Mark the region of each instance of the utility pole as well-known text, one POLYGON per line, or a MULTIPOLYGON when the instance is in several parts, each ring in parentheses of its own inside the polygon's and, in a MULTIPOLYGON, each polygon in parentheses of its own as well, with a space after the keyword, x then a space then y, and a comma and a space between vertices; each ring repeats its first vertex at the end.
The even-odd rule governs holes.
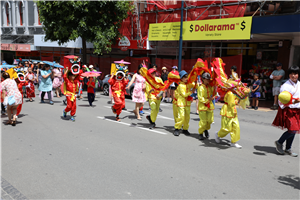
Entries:
POLYGON ((179 47, 179 53, 178 68, 179 73, 181 70, 182 54, 182 40, 183 24, 183 12, 184 4, 184 0, 182 0, 181 3, 181 19, 180 28, 180 32, 179 47))

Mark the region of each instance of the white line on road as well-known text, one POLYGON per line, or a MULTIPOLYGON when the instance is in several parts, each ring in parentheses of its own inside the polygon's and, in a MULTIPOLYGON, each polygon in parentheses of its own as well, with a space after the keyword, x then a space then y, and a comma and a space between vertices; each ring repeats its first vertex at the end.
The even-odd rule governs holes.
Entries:
MULTIPOLYGON (((105 120, 116 123, 125 125, 130 126, 133 124, 127 124, 129 123, 115 121, 104 117, 98 116, 97 118, 104 120, 105 120)), ((167 133, 162 132, 146 128, 142 127, 138 127, 134 126, 134 128, 138 128, 144 130, 157 133, 164 135, 167 135, 167 133)))
MULTIPOLYGON (((167 119, 168 120, 172 120, 172 121, 175 119, 167 117, 161 115, 157 115, 157 118, 167 119)), ((123 112, 130 113, 134 114, 134 113, 129 111, 123 110, 121 111, 123 112)), ((147 112, 144 111, 145 114, 149 114, 150 116, 150 114, 151 113, 147 112)), ((109 108, 111 109, 112 108, 108 106, 104 106, 104 107, 109 108)))

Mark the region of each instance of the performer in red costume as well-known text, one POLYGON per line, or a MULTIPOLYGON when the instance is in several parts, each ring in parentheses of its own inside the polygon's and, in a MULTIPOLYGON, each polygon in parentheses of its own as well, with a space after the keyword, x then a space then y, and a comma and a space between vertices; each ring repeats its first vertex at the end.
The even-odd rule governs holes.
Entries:
MULTIPOLYGON (((25 77, 23 73, 18 73, 18 78, 15 79, 16 82, 19 90, 22 95, 23 90, 23 86, 27 86, 29 84, 27 83, 29 82, 25 81, 25 77)), ((17 108, 17 111, 16 116, 20 116, 19 115, 22 109, 23 99, 23 94, 22 97, 22 104, 19 104, 17 108)))
POLYGON ((26 78, 28 81, 28 87, 27 85, 26 90, 27 98, 28 96, 30 102, 31 102, 34 100, 31 98, 35 97, 35 89, 34 82, 36 78, 33 72, 31 67, 28 68, 28 73, 26 74, 26 78))
POLYGON ((119 65, 118 67, 117 65, 118 72, 117 70, 116 75, 112 75, 108 82, 111 85, 112 95, 114 99, 115 104, 112 106, 112 110, 115 115, 116 113, 116 120, 119 121, 121 121, 120 120, 119 116, 125 106, 125 88, 129 81, 125 76, 124 70, 123 66, 119 65))
POLYGON ((68 67, 66 67, 65 70, 64 77, 63 75, 65 87, 66 91, 65 94, 67 101, 67 106, 63 111, 63 117, 66 118, 66 116, 67 112, 71 111, 70 116, 71 114, 71 118, 70 118, 74 123, 75 119, 74 116, 76 112, 76 95, 78 91, 78 84, 80 77, 80 75, 75 76, 72 72, 73 71, 68 71, 68 67))

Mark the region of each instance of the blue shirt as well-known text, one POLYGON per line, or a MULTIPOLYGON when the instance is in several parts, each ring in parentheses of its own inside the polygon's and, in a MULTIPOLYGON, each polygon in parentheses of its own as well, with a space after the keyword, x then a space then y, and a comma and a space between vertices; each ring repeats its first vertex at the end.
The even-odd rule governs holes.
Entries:
POLYGON ((259 89, 261 83, 260 80, 257 80, 253 82, 252 87, 253 85, 253 90, 257 88, 258 87, 258 89, 255 91, 258 92, 259 92, 259 89))
MULTIPOLYGON (((52 91, 52 82, 51 75, 46 78, 46 79, 42 77, 41 80, 39 88, 40 91, 45 92, 52 91)), ((45 71, 47 70, 41 70, 41 76, 47 75, 52 72, 50 69, 49 70, 45 71)))
POLYGON ((280 87, 282 85, 282 81, 283 81, 285 74, 285 72, 282 68, 281 70, 277 71, 279 70, 274 70, 272 73, 273 76, 281 76, 283 77, 279 80, 277 80, 273 79, 273 87, 280 87))

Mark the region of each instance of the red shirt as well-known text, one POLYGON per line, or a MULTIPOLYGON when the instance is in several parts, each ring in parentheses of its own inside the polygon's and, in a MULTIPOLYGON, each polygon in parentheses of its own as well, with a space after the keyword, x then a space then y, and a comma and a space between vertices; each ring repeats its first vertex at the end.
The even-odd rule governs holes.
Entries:
POLYGON ((63 77, 66 84, 66 90, 72 93, 76 93, 78 90, 77 84, 79 81, 79 76, 76 76, 75 80, 74 78, 74 81, 69 80, 67 76, 67 74, 63 74, 65 75, 63 77))
POLYGON ((111 78, 108 81, 108 82, 111 86, 111 88, 112 92, 119 91, 121 91, 122 95, 122 97, 125 97, 125 90, 127 83, 128 85, 129 80, 127 78, 126 80, 124 79, 120 80, 122 81, 117 81, 115 77, 111 78))
MULTIPOLYGON (((90 93, 94 93, 94 88, 93 87, 89 87, 88 85, 87 90, 87 92, 90 93)), ((95 82, 93 81, 92 80, 91 85, 95 87, 95 82)), ((87 82, 87 85, 91 84, 90 83, 90 82, 91 81, 87 82)))

